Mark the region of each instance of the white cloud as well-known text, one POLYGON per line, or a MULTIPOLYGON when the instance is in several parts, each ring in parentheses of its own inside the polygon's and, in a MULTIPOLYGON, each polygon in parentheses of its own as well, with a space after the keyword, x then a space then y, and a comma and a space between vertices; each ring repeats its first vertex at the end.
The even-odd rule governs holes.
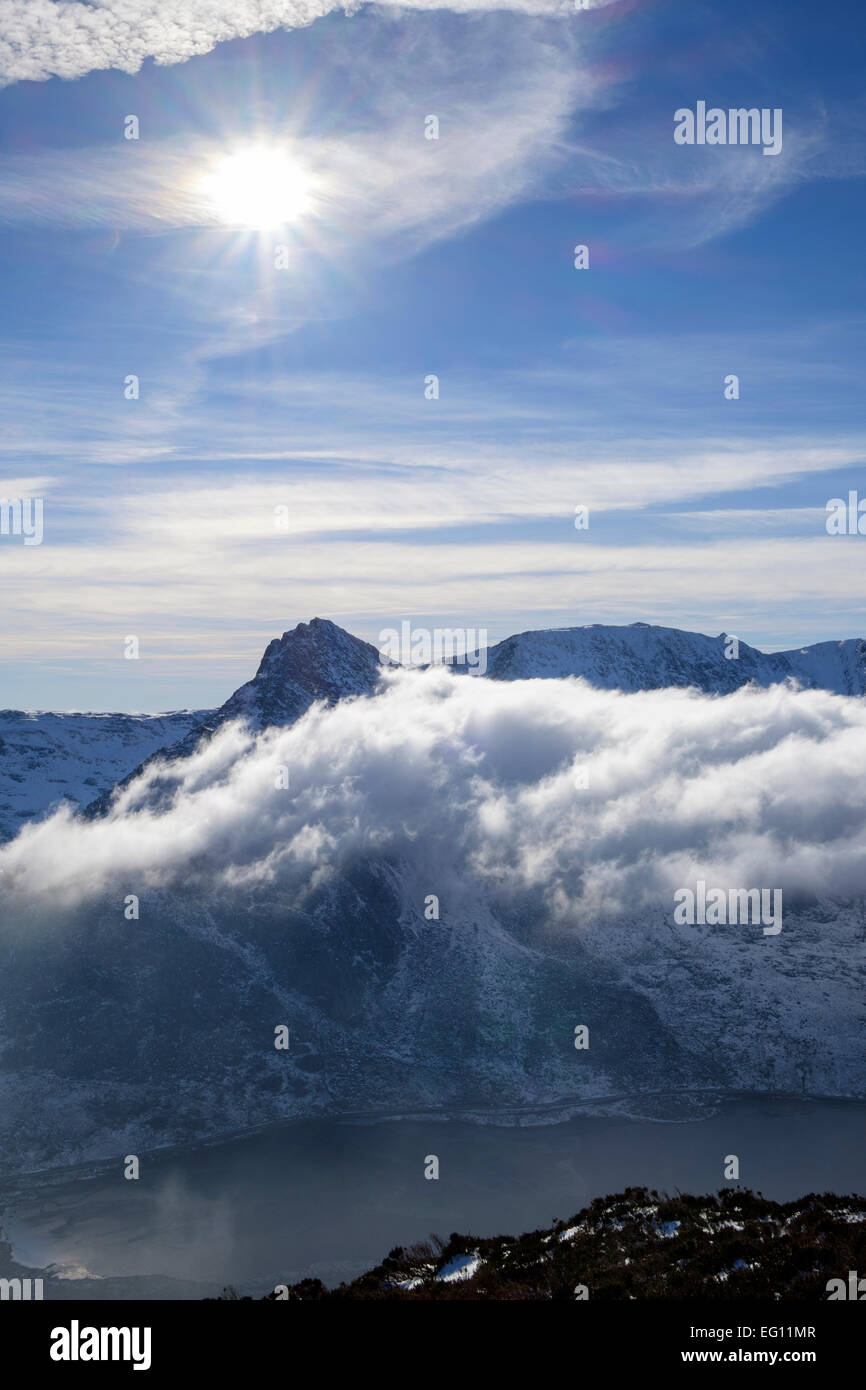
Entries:
MULTIPOLYGON (((804 640, 835 639, 863 631, 864 609, 850 594, 852 565, 859 565, 861 539, 828 537, 818 516, 814 536, 791 538, 756 534, 753 525, 736 539, 708 540, 704 526, 666 541, 656 535, 627 544, 617 535, 602 545, 573 530, 570 513, 562 517, 561 538, 534 541, 491 536, 488 543, 310 537, 275 531, 271 514, 263 513, 261 534, 243 541, 217 533, 200 535, 188 514, 188 534, 172 522, 132 541, 116 530, 99 545, 76 545, 51 539, 56 520, 49 495, 45 505, 45 539, 39 548, 5 542, 0 549, 0 578, 10 596, 0 616, 0 632, 9 650, 56 661, 73 657, 102 662, 103 676, 123 668, 129 693, 126 707, 140 709, 150 702, 140 685, 169 659, 188 662, 186 674, 173 673, 159 700, 189 704, 187 683, 201 678, 193 659, 210 673, 208 703, 229 694, 221 674, 229 661, 237 684, 273 632, 315 614, 331 616, 367 636, 403 616, 433 614, 447 625, 494 627, 502 637, 520 627, 645 620, 712 631, 727 630, 756 645, 795 646, 804 640), (122 634, 138 633, 148 662, 120 663, 122 634)), ((37 703, 52 708, 57 697, 47 690, 37 703)))
MULTIPOLYGON (((150 57, 158 64, 174 64, 211 51, 217 44, 262 32, 303 27, 340 8, 350 12, 359 7, 354 3, 340 4, 338 0, 182 0, 97 0, 87 4, 72 0, 1 0, 0 11, 0 83, 46 79, 50 77, 75 78, 97 69, 115 68, 132 74, 150 57)), ((574 5, 562 0, 401 0, 399 10, 448 9, 459 12, 511 9, 526 14, 574 13, 574 5)))
POLYGON ((74 903, 117 891, 144 893, 182 885, 184 895, 276 886, 291 904, 360 856, 385 855, 407 865, 412 880, 445 885, 456 896, 463 882, 501 902, 529 893, 548 920, 604 936, 611 921, 657 907, 670 916, 673 891, 701 879, 724 887, 781 887, 787 899, 854 898, 866 893, 866 702, 781 687, 714 698, 676 689, 632 695, 596 691, 577 681, 500 683, 435 673, 395 673, 381 696, 313 709, 295 726, 254 737, 235 724, 189 761, 148 773, 130 786, 106 820, 83 824, 62 813, 23 832, 0 852, 0 884, 12 918, 17 901, 74 903), (176 783, 168 810, 142 808, 158 774, 176 783), (290 769, 290 790, 274 788, 279 766, 290 769), (575 767, 589 771, 589 790, 575 787, 575 767))
MULTIPOLYGON (((693 247, 722 237, 745 226, 803 181, 821 176, 821 165, 832 142, 824 125, 797 129, 789 120, 782 152, 778 158, 762 158, 762 151, 732 146, 724 148, 722 159, 706 161, 704 148, 675 146, 668 133, 629 131, 627 141, 619 130, 603 146, 583 148, 576 163, 578 187, 646 202, 646 207, 631 230, 636 241, 693 247)), ((847 176, 861 176, 863 166, 852 159, 845 167, 847 176)))

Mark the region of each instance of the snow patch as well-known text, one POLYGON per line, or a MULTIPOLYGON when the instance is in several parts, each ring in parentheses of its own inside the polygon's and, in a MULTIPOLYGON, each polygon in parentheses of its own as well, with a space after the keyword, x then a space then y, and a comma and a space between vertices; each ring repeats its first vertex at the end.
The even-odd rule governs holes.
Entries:
POLYGON ((476 1274, 484 1261, 476 1254, 464 1254, 452 1257, 435 1276, 438 1281, 449 1282, 468 1280, 476 1274))

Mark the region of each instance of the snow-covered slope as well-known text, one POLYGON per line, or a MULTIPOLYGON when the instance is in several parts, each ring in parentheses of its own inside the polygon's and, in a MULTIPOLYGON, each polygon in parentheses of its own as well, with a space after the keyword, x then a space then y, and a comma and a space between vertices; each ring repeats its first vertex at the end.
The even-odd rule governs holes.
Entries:
POLYGON ((174 743, 203 721, 209 711, 182 711, 157 715, 24 712, 0 710, 0 842, 14 836, 23 824, 38 818, 64 800, 84 807, 159 748, 174 743))
POLYGON ((805 686, 828 689, 838 694, 860 696, 866 693, 866 642, 862 639, 848 639, 837 642, 823 642, 799 649, 776 654, 776 659, 785 658, 790 662, 795 677, 805 686))
POLYGON ((751 682, 765 687, 793 678, 807 688, 822 688, 838 694, 862 696, 866 690, 866 643, 861 639, 826 642, 796 650, 766 654, 740 640, 735 646, 725 633, 716 637, 643 623, 624 626, 590 625, 560 629, 530 631, 512 636, 487 650, 487 677, 506 680, 581 676, 598 688, 631 691, 693 686, 710 693, 726 693, 751 682))

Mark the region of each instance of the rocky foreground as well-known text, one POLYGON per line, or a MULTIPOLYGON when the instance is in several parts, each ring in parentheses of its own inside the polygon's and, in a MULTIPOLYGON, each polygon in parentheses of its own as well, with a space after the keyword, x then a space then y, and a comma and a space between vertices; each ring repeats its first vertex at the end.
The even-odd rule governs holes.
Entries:
MULTIPOLYGON (((599 1198, 572 1218, 520 1236, 498 1236, 484 1239, 458 1234, 393 1249, 380 1265, 332 1290, 315 1279, 279 1286, 265 1297, 275 1301, 384 1299, 394 1301, 439 1299, 574 1300, 696 1299, 704 1300, 756 1298, 813 1301, 852 1297, 852 1271, 866 1272, 866 1197, 811 1194, 782 1205, 749 1190, 731 1188, 706 1196, 678 1194, 672 1198, 644 1188, 630 1188, 621 1194, 599 1198)), ((221 1298, 238 1300, 235 1290, 226 1289, 221 1298)))

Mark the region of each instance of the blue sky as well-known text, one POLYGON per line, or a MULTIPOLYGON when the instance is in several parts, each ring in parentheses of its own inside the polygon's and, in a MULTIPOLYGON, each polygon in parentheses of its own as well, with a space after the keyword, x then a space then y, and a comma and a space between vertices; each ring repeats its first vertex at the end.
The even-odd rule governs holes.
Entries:
POLYGON ((0 52, 1 494, 46 499, 43 544, 0 536, 5 706, 147 710, 217 704, 252 671, 269 637, 318 614, 370 639, 401 622, 487 629, 491 641, 529 627, 640 620, 737 635, 767 649, 865 634, 862 538, 826 535, 826 501, 866 485, 863 461, 864 273, 862 252, 866 41, 858 5, 678 3, 623 0, 589 9, 529 0, 518 8, 367 6, 348 16, 325 1, 197 5, 138 0, 123 6, 48 5, 57 22, 32 25, 17 5, 0 52), (201 195, 203 173, 251 143, 288 154, 311 190, 304 211, 280 229, 230 226, 201 195), (783 109, 783 149, 676 146, 673 111, 697 104, 783 109), (123 660, 125 635, 139 636, 141 659, 123 660), (264 8, 291 27, 260 33, 264 8), (740 399, 724 400, 726 374, 740 376, 740 399), (575 244, 589 246, 590 269, 574 270, 575 244), (126 375, 140 377, 140 399, 123 399, 126 375), (574 530, 575 506, 590 507, 589 530, 574 530), (140 139, 122 139, 128 114, 139 117, 140 139), (424 118, 438 115, 439 140, 424 139, 424 118), (423 395, 429 373, 439 376, 439 400, 423 395), (288 529, 275 527, 275 507, 287 508, 288 529))

